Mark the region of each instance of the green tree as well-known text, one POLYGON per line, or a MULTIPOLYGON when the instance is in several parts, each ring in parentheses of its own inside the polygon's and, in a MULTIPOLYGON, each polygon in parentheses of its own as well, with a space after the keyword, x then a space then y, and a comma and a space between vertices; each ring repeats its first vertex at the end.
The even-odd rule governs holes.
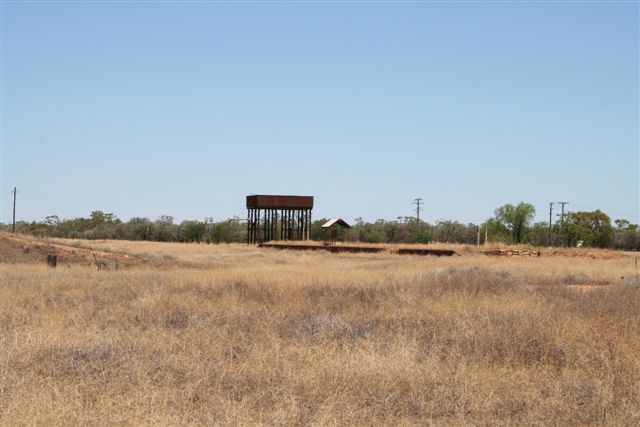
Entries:
POLYGON ((218 244, 222 242, 230 242, 230 224, 229 221, 219 222, 212 225, 209 235, 210 240, 215 243, 218 244))
POLYGON ((488 240, 488 242, 504 242, 506 243, 511 241, 511 233, 505 224, 498 221, 494 218, 490 218, 484 225, 483 223, 483 228, 486 228, 486 232, 488 240))
POLYGON ((50 235, 51 227, 44 223, 40 222, 32 221, 32 222, 24 226, 24 230, 28 233, 36 236, 43 237, 50 235))
POLYGON ((154 236, 154 240, 161 241, 178 241, 178 227, 173 224, 174 218, 171 216, 166 215, 162 215, 155 221, 154 228, 155 233, 154 236))
POLYGON ((197 221, 185 221, 181 224, 182 234, 187 242, 193 242, 200 243, 204 237, 205 229, 206 228, 204 223, 197 221))
POLYGON ((448 243, 458 243, 471 244, 475 243, 477 234, 477 227, 472 224, 465 225, 455 221, 446 220, 442 221, 439 221, 434 228, 434 234, 437 241, 448 243))
POLYGON ((630 223, 631 222, 625 219, 618 219, 613 222, 617 225, 616 226, 617 230, 622 231, 635 231, 638 229, 638 225, 630 223))
POLYGON ((366 232, 364 235, 363 241, 367 243, 381 243, 385 241, 385 236, 383 232, 379 230, 373 230, 366 232))
POLYGON ((57 228, 62 222, 58 216, 56 215, 50 215, 46 217, 45 218, 44 223, 48 228, 48 234, 50 237, 54 236, 55 232, 57 228))
POLYGON ((600 210, 590 212, 586 211, 576 212, 570 212, 567 216, 563 239, 573 246, 579 241, 583 241, 586 246, 607 247, 611 245, 614 234, 614 229, 611 223, 610 217, 600 210))
POLYGON ((324 241, 328 241, 331 237, 331 233, 329 229, 322 228, 322 225, 329 220, 325 218, 321 218, 312 222, 311 227, 311 240, 324 241))
POLYGON ((61 223, 61 221, 58 216, 59 215, 50 215, 45 218, 44 223, 53 228, 57 226, 61 223))
POLYGON ((612 244, 614 248, 625 250, 640 250, 640 230, 637 224, 633 224, 629 221, 625 219, 618 219, 613 222, 617 225, 615 230, 612 244))
POLYGON ((127 230, 126 234, 128 239, 135 240, 150 240, 154 234, 154 223, 147 218, 133 217, 127 223, 127 230))
POLYGON ((409 237, 408 241, 411 243, 424 244, 429 243, 434 240, 433 235, 431 230, 433 227, 423 222, 417 223, 414 221, 403 224, 408 231, 409 237))
POLYGON ((528 242, 535 246, 548 246, 549 243, 552 245, 556 245, 559 243, 558 240, 560 236, 560 227, 556 224, 554 231, 551 236, 551 242, 549 242, 549 232, 549 227, 547 222, 537 222, 530 227, 528 234, 528 242))
POLYGON ((507 204, 495 210, 495 218, 497 222, 504 225, 511 232, 511 242, 518 244, 524 242, 527 232, 535 214, 535 209, 533 205, 521 202, 516 206, 509 204, 507 204))

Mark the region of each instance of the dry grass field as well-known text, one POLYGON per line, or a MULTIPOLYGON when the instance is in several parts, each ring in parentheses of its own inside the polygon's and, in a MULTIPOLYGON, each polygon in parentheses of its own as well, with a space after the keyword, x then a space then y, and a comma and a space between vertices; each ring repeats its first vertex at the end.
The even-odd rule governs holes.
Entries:
MULTIPOLYGON (((134 260, 117 270, 100 271, 78 258, 62 256, 57 269, 49 269, 28 247, 33 241, 23 241, 24 260, 3 235, 0 282, 0 425, 547 425, 640 425, 640 287, 632 254, 613 254, 601 258, 557 256, 511 258, 476 255, 446 258, 377 254, 340 254, 270 250, 242 245, 173 244, 138 242, 90 242, 93 249, 134 260)), ((80 250, 86 242, 56 242, 80 250)))

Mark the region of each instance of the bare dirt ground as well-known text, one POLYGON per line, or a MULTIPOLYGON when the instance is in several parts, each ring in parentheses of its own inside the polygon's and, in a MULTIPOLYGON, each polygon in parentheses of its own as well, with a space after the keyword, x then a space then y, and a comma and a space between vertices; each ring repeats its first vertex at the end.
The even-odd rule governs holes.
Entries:
MULTIPOLYGON (((516 257, 519 256, 535 256, 556 257, 558 256, 576 258, 607 259, 623 258, 635 255, 631 253, 606 249, 582 248, 558 248, 532 247, 524 245, 508 245, 497 243, 493 243, 480 246, 442 243, 424 244, 375 244, 342 242, 338 242, 335 246, 342 247, 364 247, 381 248, 395 253, 399 249, 409 248, 412 249, 437 249, 453 250, 459 255, 479 255, 516 257)), ((297 244, 311 246, 326 246, 326 242, 306 242, 302 243, 294 242, 297 244)), ((289 245, 289 242, 268 242, 273 245, 289 245)))
POLYGON ((70 242, 62 243, 56 243, 51 240, 38 239, 20 235, 10 235, 3 232, 0 236, 0 263, 32 263, 45 262, 48 254, 53 254, 57 255, 60 264, 79 264, 90 265, 95 263, 95 259, 101 259, 106 261, 110 264, 117 262, 125 266, 131 266, 144 261, 138 256, 103 250, 91 250, 89 242, 87 246, 75 245, 70 242))
POLYGON ((108 269, 131 268, 145 266, 160 268, 172 268, 190 266, 195 266, 187 261, 179 262, 171 255, 160 256, 149 253, 143 253, 133 254, 126 250, 123 251, 105 246, 106 240, 89 241, 65 239, 43 239, 22 235, 13 235, 6 233, 0 233, 0 263, 14 264, 19 263, 46 263, 48 253, 57 255, 59 267, 68 267, 81 265, 96 266, 96 261, 103 261, 108 269))

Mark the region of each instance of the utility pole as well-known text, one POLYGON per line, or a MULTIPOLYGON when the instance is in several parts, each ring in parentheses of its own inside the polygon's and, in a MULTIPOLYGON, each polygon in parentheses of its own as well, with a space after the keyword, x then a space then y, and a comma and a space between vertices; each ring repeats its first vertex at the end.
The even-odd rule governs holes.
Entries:
POLYGON ((485 224, 485 239, 484 244, 487 245, 488 243, 488 220, 485 224))
POLYGON ((569 202, 555 202, 561 205, 561 223, 564 223, 565 207, 566 204, 569 204, 569 202))
POLYGON ((423 198, 415 198, 413 203, 411 204, 416 204, 417 223, 421 222, 420 221, 420 213, 421 209, 420 204, 421 206, 423 198))
POLYGON ((551 246, 551 240, 552 226, 552 222, 553 202, 549 202, 549 220, 548 239, 548 246, 551 246))
POLYGON ((15 232, 15 218, 16 200, 16 195, 17 191, 16 187, 14 187, 13 194, 13 207, 12 234, 16 233, 15 232))
POLYGON ((560 218, 561 224, 562 236, 561 243, 563 248, 565 245, 565 240, 564 242, 565 235, 564 230, 565 232, 565 223, 564 219, 565 213, 565 205, 570 203, 568 202, 558 202, 556 203, 561 204, 561 214, 560 218))

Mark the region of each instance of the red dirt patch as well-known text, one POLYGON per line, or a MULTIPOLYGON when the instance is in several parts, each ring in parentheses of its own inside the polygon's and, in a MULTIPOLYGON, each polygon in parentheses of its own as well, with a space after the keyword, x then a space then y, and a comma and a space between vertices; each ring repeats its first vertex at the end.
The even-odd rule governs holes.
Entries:
POLYGON ((37 240, 18 235, 12 235, 0 234, 0 263, 45 263, 48 254, 53 254, 58 256, 58 265, 71 264, 78 264, 95 265, 95 259, 102 260, 109 269, 115 266, 122 267, 129 267, 143 262, 142 258, 132 255, 113 252, 99 251, 92 251, 91 249, 37 240))
POLYGON ((589 293, 595 291, 607 289, 607 288, 612 285, 564 285, 568 288, 583 294, 589 293))

